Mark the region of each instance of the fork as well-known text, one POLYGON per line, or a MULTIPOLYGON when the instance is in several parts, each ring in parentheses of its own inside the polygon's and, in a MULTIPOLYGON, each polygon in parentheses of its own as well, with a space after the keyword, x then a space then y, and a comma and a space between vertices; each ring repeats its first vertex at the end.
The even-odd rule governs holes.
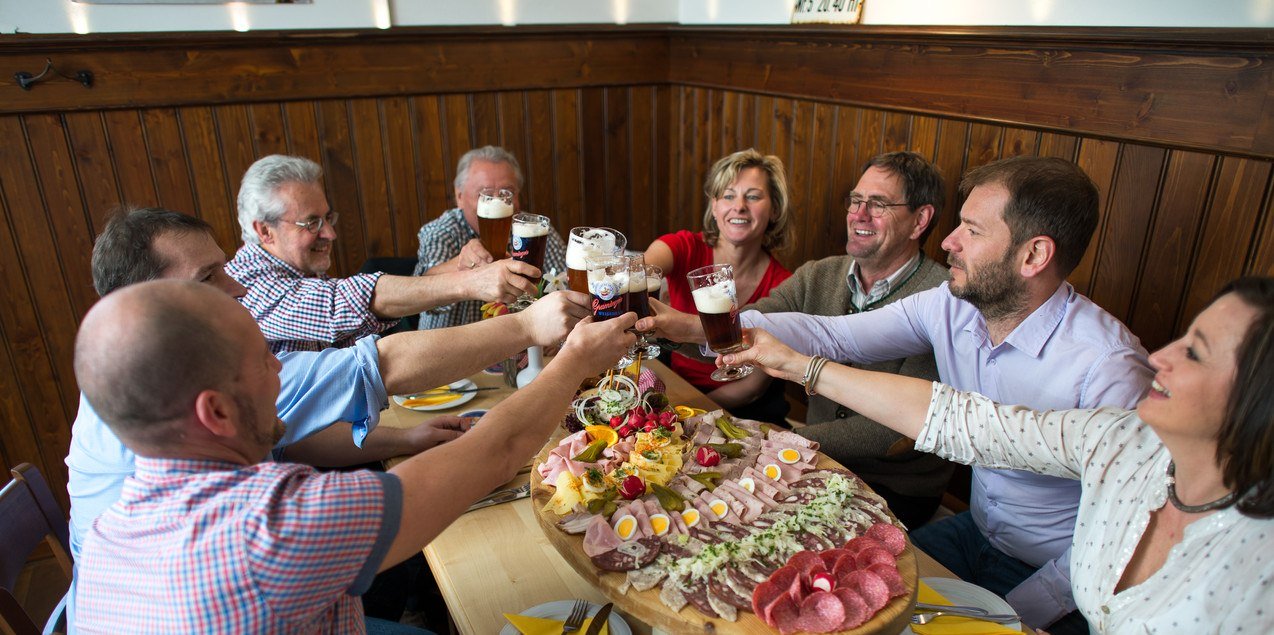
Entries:
POLYGON ((570 613, 564 622, 562 633, 563 635, 577 631, 581 626, 587 615, 590 603, 584 599, 580 599, 575 602, 570 613))
POLYGON ((1010 623, 1020 621, 1020 616, 1013 614, 973 614, 960 612, 944 611, 932 611, 930 612, 918 612, 912 615, 911 620, 912 624, 924 625, 939 617, 947 616, 958 617, 1002 623, 1010 623))

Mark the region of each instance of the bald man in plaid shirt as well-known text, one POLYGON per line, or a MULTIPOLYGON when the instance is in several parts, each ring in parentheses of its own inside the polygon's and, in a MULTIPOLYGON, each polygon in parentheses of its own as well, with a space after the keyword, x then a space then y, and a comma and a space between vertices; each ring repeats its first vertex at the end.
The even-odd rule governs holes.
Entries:
POLYGON ((191 281, 161 280, 134 285, 106 296, 87 314, 76 342, 75 371, 87 399, 138 458, 120 500, 94 522, 86 538, 78 568, 79 633, 249 632, 254 633, 363 633, 366 626, 358 597, 376 573, 418 552, 478 498, 513 476, 553 430, 580 381, 611 366, 635 340, 623 331, 636 321, 634 313, 598 324, 586 318, 572 332, 562 350, 530 386, 512 395, 484 417, 483 424, 457 439, 405 461, 389 472, 318 473, 311 467, 264 460, 284 429, 274 410, 280 364, 248 314, 224 293, 191 281))
POLYGON ((513 302, 522 294, 534 293, 539 270, 528 264, 507 259, 433 276, 394 276, 381 273, 361 274, 346 278, 328 277, 338 214, 330 208, 321 184, 322 168, 308 159, 272 154, 255 162, 244 175, 238 197, 238 217, 244 245, 226 266, 226 272, 249 291, 242 301, 259 325, 274 352, 310 351, 349 346, 362 337, 381 332, 396 324, 398 318, 464 300, 513 302))

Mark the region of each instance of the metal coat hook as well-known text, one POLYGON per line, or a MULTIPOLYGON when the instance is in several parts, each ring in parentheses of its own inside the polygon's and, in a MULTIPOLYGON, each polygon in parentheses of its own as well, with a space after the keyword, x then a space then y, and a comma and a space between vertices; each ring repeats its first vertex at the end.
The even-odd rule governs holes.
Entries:
POLYGON ((93 84, 93 73, 88 70, 78 70, 74 76, 69 76, 57 70, 49 58, 46 58, 46 66, 37 76, 25 71, 20 71, 14 74, 15 80, 23 90, 29 91, 33 85, 45 80, 50 72, 59 77, 80 83, 87 88, 91 88, 93 84))

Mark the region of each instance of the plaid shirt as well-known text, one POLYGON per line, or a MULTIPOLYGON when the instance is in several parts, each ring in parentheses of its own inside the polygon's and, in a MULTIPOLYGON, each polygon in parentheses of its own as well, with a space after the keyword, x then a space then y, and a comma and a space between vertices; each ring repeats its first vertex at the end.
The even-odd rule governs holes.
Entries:
POLYGON ((266 462, 247 467, 213 461, 137 458, 135 477, 128 479, 121 499, 94 523, 77 566, 77 630, 86 633, 364 633, 365 625, 360 595, 368 589, 398 529, 402 509, 401 485, 395 476, 374 472, 320 473, 307 466, 266 462))
MULTIPOLYGON (((418 261, 413 275, 421 276, 430 269, 459 255, 465 243, 480 236, 465 220, 463 210, 457 208, 445 212, 436 219, 422 226, 418 234, 419 243, 418 261)), ((473 300, 435 308, 420 314, 419 330, 457 326, 476 322, 481 319, 481 301, 473 300)), ((545 273, 552 269, 560 273, 565 271, 565 260, 566 244, 555 230, 550 232, 545 258, 545 273)))
POLYGON ((294 351, 319 351, 329 347, 343 348, 351 345, 359 338, 384 331, 396 324, 398 320, 383 320, 371 312, 370 305, 373 290, 381 273, 361 274, 342 279, 307 275, 264 250, 260 245, 249 244, 243 246, 225 267, 226 273, 247 288, 247 295, 241 300, 256 320, 274 353, 294 351))

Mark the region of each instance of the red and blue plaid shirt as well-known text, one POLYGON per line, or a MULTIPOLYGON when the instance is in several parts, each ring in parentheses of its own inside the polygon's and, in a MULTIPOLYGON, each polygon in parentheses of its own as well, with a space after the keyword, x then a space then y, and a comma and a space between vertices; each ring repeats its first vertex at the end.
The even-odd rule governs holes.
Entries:
POLYGON ((395 476, 375 472, 319 473, 309 466, 268 462, 247 467, 214 461, 137 458, 135 475, 127 480, 120 500, 95 521, 86 538, 77 568, 77 631, 87 633, 362 633, 366 629, 360 595, 367 590, 398 530, 402 503, 401 485, 395 476))
POLYGON ((318 351, 330 347, 342 348, 365 336, 382 332, 396 324, 398 320, 383 320, 371 312, 369 304, 380 273, 360 274, 347 278, 331 278, 327 276, 309 276, 269 253, 258 244, 243 245, 224 270, 247 289, 247 295, 241 301, 258 323, 274 353, 294 351, 318 351))

